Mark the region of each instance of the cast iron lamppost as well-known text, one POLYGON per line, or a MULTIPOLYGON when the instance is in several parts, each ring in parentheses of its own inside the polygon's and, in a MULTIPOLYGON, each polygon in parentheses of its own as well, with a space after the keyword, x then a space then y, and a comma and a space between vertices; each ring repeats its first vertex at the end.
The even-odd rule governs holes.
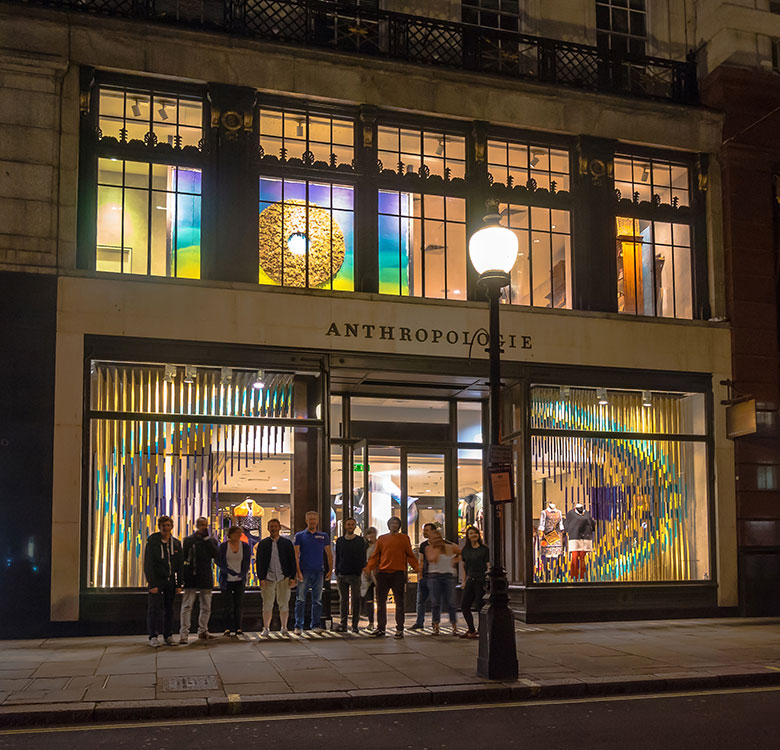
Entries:
MULTIPOLYGON (((487 202, 489 212, 484 219, 485 226, 473 234, 469 242, 469 254, 472 264, 479 274, 478 287, 485 289, 489 304, 490 419, 490 462, 494 462, 494 446, 499 446, 500 436, 501 392, 500 373, 499 300, 502 289, 511 283, 509 273, 514 265, 518 254, 518 239, 512 231, 499 225, 500 216, 497 212, 497 202, 487 202)), ((503 520, 502 505, 493 501, 491 491, 492 517, 492 565, 489 574, 490 590, 488 611, 480 614, 478 674, 489 679, 514 680, 518 675, 513 612, 509 609, 508 583, 503 564, 503 520)))

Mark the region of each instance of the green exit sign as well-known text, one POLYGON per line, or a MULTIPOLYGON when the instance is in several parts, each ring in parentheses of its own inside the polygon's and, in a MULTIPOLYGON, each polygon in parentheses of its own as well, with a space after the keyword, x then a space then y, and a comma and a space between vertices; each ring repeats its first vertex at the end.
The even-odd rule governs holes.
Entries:
POLYGON ((370 471, 370 465, 366 465, 362 463, 355 463, 354 466, 354 471, 358 472, 362 472, 366 469, 370 471))

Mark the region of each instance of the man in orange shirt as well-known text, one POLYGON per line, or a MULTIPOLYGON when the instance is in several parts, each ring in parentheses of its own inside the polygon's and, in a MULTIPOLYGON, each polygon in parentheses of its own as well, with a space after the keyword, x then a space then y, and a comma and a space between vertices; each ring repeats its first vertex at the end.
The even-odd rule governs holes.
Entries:
POLYGON ((396 611, 396 638, 403 638, 405 609, 404 600, 407 566, 411 565, 416 572, 420 572, 419 563, 413 553, 409 537, 400 531, 402 523, 399 517, 392 517, 386 522, 390 533, 379 536, 375 549, 364 570, 367 575, 376 568, 377 630, 372 634, 376 637, 384 637, 387 623, 387 595, 392 590, 396 611))

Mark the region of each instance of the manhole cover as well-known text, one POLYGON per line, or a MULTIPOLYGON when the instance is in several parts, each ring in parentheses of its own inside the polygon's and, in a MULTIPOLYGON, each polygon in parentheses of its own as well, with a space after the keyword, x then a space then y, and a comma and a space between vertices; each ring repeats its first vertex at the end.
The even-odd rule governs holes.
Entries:
POLYGON ((217 690, 220 688, 219 680, 213 675, 207 675, 203 676, 190 676, 168 677, 162 679, 162 690, 173 692, 192 691, 217 690))

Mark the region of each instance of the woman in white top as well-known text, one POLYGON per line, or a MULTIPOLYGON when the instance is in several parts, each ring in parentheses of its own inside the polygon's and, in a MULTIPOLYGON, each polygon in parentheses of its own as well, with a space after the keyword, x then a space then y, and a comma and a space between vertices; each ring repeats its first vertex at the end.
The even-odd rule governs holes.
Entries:
POLYGON ((251 548, 247 542, 242 541, 243 529, 237 526, 233 526, 228 529, 227 541, 223 542, 218 549, 217 560, 219 583, 224 604, 225 622, 225 635, 243 635, 242 626, 243 600, 246 580, 251 560, 251 548))
MULTIPOLYGON (((461 556, 461 552, 458 546, 445 540, 440 531, 436 529, 429 532, 428 545, 424 551, 428 562, 428 584, 433 606, 433 617, 439 617, 442 610, 448 611, 453 635, 458 635, 457 622, 457 613, 455 603, 456 571, 461 556)), ((434 635, 439 635, 439 620, 433 620, 432 625, 434 635)))

